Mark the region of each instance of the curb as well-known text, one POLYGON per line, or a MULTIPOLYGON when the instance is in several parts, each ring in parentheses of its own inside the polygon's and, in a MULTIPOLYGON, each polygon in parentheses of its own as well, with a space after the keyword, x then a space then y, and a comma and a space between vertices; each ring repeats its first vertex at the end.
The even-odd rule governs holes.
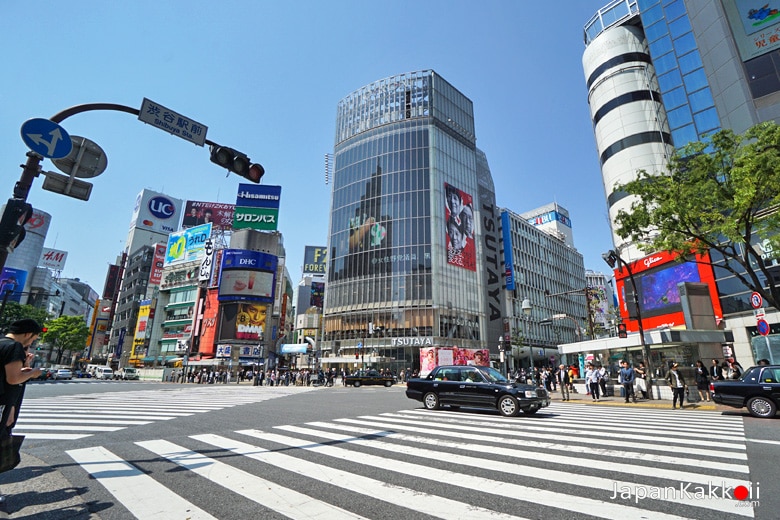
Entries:
MULTIPOLYGON (((596 406, 604 406, 634 408, 672 409, 671 405, 673 401, 664 399, 648 400, 640 399, 635 402, 630 402, 626 403, 622 397, 615 398, 613 397, 602 398, 598 401, 594 401, 587 396, 580 397, 580 394, 574 394, 578 397, 572 397, 567 402, 556 396, 551 396, 551 401, 558 403, 575 403, 596 406)), ((703 402, 684 403, 683 410, 693 410, 714 411, 731 409, 730 407, 722 406, 712 403, 701 404, 703 402)))

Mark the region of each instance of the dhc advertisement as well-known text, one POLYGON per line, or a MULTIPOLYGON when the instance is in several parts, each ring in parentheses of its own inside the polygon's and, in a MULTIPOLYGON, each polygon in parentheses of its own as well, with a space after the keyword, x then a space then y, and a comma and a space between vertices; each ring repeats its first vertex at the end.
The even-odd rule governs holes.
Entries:
POLYGON ((276 270, 278 266, 278 257, 263 252, 235 249, 224 249, 221 265, 219 287, 219 301, 258 301, 273 303, 276 270))

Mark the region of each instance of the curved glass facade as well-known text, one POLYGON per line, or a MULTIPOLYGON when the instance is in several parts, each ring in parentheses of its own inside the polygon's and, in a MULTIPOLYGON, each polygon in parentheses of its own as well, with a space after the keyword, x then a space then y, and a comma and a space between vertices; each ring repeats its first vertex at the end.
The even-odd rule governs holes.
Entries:
POLYGON ((487 296, 483 288, 481 227, 480 188, 471 101, 432 71, 421 71, 386 78, 359 89, 342 100, 338 106, 330 229, 328 279, 324 317, 323 364, 352 370, 354 363, 398 370, 419 367, 419 347, 454 346, 465 348, 485 348, 487 296))

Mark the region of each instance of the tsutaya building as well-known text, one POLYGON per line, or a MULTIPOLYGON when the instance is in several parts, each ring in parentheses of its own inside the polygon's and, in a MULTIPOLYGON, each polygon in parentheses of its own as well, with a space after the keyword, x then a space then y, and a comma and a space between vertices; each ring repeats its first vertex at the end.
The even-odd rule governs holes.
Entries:
POLYGON ((502 331, 502 268, 493 182, 483 153, 476 148, 472 102, 435 72, 428 70, 388 77, 353 92, 338 103, 328 261, 321 361, 324 366, 353 368, 357 362, 398 370, 419 367, 420 347, 450 347, 497 350, 497 345, 488 345, 487 338, 498 338, 502 331))

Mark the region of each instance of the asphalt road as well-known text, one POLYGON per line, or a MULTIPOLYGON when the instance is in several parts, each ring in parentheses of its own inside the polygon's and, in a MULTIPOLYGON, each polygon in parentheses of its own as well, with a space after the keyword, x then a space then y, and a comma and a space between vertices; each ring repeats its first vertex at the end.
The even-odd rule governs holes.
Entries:
POLYGON ((427 411, 405 397, 403 385, 390 388, 274 388, 243 385, 182 385, 140 382, 94 382, 30 384, 25 407, 31 415, 17 428, 41 426, 27 431, 22 467, 0 476, 0 491, 10 494, 5 507, 7 518, 54 519, 102 519, 153 518, 152 511, 175 500, 164 493, 176 493, 192 509, 182 510, 181 518, 312 518, 316 512, 328 518, 448 518, 509 517, 557 519, 604 517, 691 518, 777 518, 780 502, 777 466, 780 461, 780 419, 756 420, 737 410, 672 410, 650 405, 624 406, 557 402, 537 415, 506 419, 488 411, 427 411), (737 508, 734 501, 702 507, 693 502, 611 499, 613 482, 653 488, 695 478, 745 483, 759 494, 756 508, 737 508), (121 424, 113 431, 87 431, 76 439, 33 438, 58 434, 46 421, 56 413, 52 405, 98 418, 102 413, 143 417, 147 424, 121 424), (152 479, 137 487, 128 480, 114 490, 106 478, 133 474, 152 479), (103 458, 90 466, 86 459, 107 453, 127 465, 118 470, 103 458), (142 410, 132 408, 145 395, 153 405, 142 410), (252 493, 265 492, 258 504, 252 493), (241 452, 245 444, 255 448, 241 452))

